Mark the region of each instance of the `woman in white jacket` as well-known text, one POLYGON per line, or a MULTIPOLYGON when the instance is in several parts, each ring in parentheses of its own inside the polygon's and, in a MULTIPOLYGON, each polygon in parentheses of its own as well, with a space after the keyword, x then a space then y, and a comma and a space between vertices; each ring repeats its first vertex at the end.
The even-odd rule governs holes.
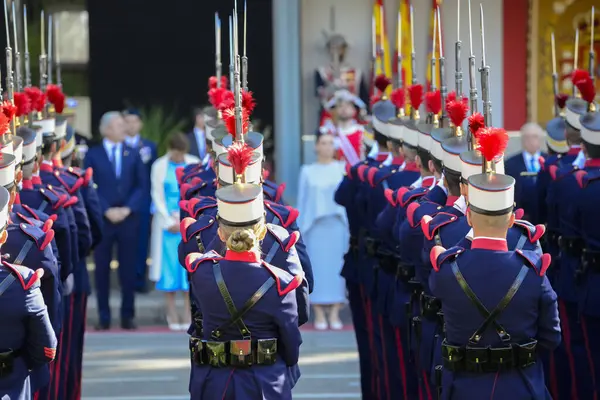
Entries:
POLYGON ((183 133, 175 133, 169 137, 167 154, 157 159, 152 166, 151 173, 151 193, 155 212, 153 218, 151 236, 151 258, 150 279, 156 283, 156 289, 165 292, 166 298, 166 317, 170 330, 185 330, 189 325, 189 297, 187 293, 189 286, 185 269, 179 264, 177 250, 181 237, 179 226, 179 203, 180 197, 178 184, 176 176, 176 169, 185 165, 199 162, 198 158, 188 154, 189 142, 183 133), (186 306, 179 316, 175 304, 175 296, 177 292, 183 292, 186 306))

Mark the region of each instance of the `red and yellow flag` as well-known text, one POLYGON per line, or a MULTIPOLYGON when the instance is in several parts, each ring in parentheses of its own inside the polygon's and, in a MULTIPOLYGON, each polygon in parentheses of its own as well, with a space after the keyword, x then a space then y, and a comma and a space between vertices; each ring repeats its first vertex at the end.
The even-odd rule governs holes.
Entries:
MULTIPOLYGON (((439 21, 434 24, 434 18, 436 18, 437 7, 441 7, 443 0, 432 0, 432 5, 430 22, 428 46, 427 68, 426 81, 426 87, 429 92, 431 84, 431 62, 432 54, 436 59, 436 68, 435 72, 436 80, 436 86, 439 90, 440 84, 439 62, 438 60, 440 56, 440 50, 438 33, 440 32, 438 25, 439 21), (434 47, 433 39, 435 37, 435 45, 434 47), (435 27, 435 35, 434 32, 434 25, 435 27), (434 52, 435 47, 435 54, 434 52)), ((443 29, 442 31, 442 39, 443 37, 443 29)), ((443 39, 442 44, 443 46, 443 39)))
MULTIPOLYGON (((373 19, 375 22, 375 38, 376 48, 379 53, 374 65, 375 71, 375 76, 382 74, 384 74, 391 79, 392 78, 391 59, 390 49, 386 31, 385 28, 385 13, 383 0, 375 0, 373 8, 373 19), (381 57, 381 49, 383 52, 383 57, 381 57)), ((391 93, 392 88, 389 86, 385 93, 389 96, 391 93)), ((371 86, 373 94, 374 83, 374 79, 371 86)))

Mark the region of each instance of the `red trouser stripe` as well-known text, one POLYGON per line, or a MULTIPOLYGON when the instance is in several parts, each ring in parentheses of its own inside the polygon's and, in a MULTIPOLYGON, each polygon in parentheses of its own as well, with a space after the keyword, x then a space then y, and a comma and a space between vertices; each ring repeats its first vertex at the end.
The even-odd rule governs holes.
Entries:
POLYGON ((379 325, 380 329, 380 333, 382 344, 382 353, 384 369, 384 379, 385 389, 388 397, 390 396, 390 392, 389 371, 387 361, 386 345, 386 341, 384 331, 383 319, 382 315, 378 315, 379 325))
POLYGON ((584 339, 587 358, 590 367, 593 387, 594 387, 594 395, 593 399, 598 400, 598 395, 596 383, 595 368, 590 346, 589 341, 587 329, 587 325, 585 317, 581 316, 581 321, 584 339))
POLYGON ((403 349, 401 337, 400 328, 394 327, 396 346, 398 354, 399 364, 402 382, 403 388, 404 399, 407 400, 408 398, 407 393, 406 374, 404 354, 403 349))

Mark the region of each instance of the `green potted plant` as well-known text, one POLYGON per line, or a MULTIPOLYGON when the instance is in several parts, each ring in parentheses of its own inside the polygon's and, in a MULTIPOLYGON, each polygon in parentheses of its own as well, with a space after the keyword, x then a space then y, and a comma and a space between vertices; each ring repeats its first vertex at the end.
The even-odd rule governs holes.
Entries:
POLYGON ((166 150, 166 139, 172 132, 182 132, 186 124, 186 120, 178 118, 175 113, 165 109, 163 106, 154 106, 144 107, 139 109, 143 125, 141 135, 145 138, 153 141, 157 144, 159 156, 165 154, 166 150))

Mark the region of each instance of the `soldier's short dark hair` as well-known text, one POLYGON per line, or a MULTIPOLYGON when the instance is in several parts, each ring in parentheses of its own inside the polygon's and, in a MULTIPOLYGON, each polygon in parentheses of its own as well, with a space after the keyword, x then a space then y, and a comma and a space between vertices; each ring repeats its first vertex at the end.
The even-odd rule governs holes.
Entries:
POLYGON ((587 153, 587 157, 592 159, 596 159, 600 158, 600 145, 596 145, 589 143, 584 140, 583 143, 585 147, 587 153))
POLYGON ((445 180, 448 187, 449 194, 453 196, 459 196, 461 195, 460 184, 461 179, 461 175, 453 172, 445 171, 444 176, 445 180))
POLYGON ((168 149, 171 150, 181 151, 182 152, 187 153, 189 149, 189 141, 184 133, 176 132, 169 135, 167 142, 168 149))
POLYGON ((582 141, 581 138, 581 132, 567 123, 566 126, 565 137, 567 141, 567 142, 570 146, 575 145, 580 145, 582 141))
POLYGON ((378 131, 374 128, 373 127, 374 134, 374 138, 380 147, 380 149, 385 149, 387 145, 388 138, 384 135, 378 131))
POLYGON ((429 170, 429 161, 432 160, 431 154, 427 151, 419 147, 418 149, 417 147, 417 154, 421 160, 422 166, 423 164, 423 169, 428 170, 429 170))

